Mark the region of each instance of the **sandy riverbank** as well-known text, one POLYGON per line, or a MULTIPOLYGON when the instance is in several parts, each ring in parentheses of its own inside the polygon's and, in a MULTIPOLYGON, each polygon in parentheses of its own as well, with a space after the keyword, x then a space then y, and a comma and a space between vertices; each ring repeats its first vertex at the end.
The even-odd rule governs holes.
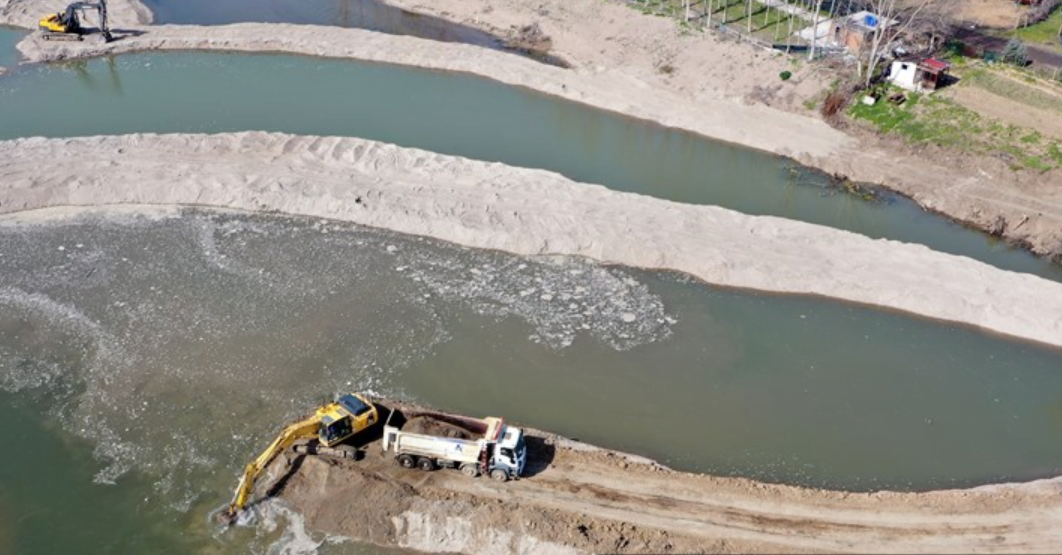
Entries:
POLYGON ((328 138, 251 132, 213 135, 138 135, 68 139, 30 139, 0 142, 0 212, 8 213, 47 207, 117 204, 203 205, 252 210, 266 210, 343 220, 413 234, 431 236, 463 245, 532 255, 550 253, 577 255, 625 265, 683 271, 710 283, 769 291, 823 295, 981 327, 1014 336, 1062 346, 1062 285, 1032 276, 1000 270, 971 259, 939 253, 922 246, 868 238, 848 232, 772 217, 753 217, 716 207, 681 204, 574 182, 550 172, 475 161, 352 138, 328 138), (78 160, 76 167, 50 165, 57 156, 78 160))
MULTIPOLYGON (((830 140, 815 127, 822 122, 804 106, 808 101, 813 105, 836 75, 818 65, 809 65, 798 57, 778 56, 719 34, 686 31, 670 18, 644 15, 627 1, 541 0, 531 4, 520 0, 385 0, 390 4, 503 34, 534 23, 551 39, 554 51, 573 64, 576 71, 586 74, 622 74, 645 90, 670 92, 695 108, 688 121, 716 111, 732 111, 752 135, 761 131, 745 122, 750 118, 762 118, 769 126, 777 117, 791 123, 773 128, 774 133, 790 135, 792 139, 811 138, 830 140), (793 79, 783 83, 777 77, 781 70, 792 71, 793 79), (772 108, 760 113, 748 109, 750 103, 772 108), (788 120, 782 113, 800 113, 802 119, 788 120)), ((958 156, 943 149, 920 147, 913 149, 895 140, 880 138, 871 133, 850 128, 825 157, 797 147, 787 150, 764 148, 852 180, 881 184, 908 196, 927 208, 1026 245, 1041 254, 1062 255, 1062 172, 1012 172, 1004 156, 958 156)), ((694 131, 762 149, 739 138, 719 136, 689 127, 694 131)), ((632 105, 641 102, 632 94, 632 105)), ((681 121, 677 127, 692 125, 681 121)))
POLYGON ((850 136, 814 117, 790 111, 823 88, 828 76, 811 66, 796 67, 784 56, 711 35, 680 34, 671 20, 646 16, 626 6, 582 0, 575 2, 549 0, 537 8, 512 0, 487 3, 483 0, 449 1, 429 9, 410 3, 406 6, 506 35, 508 22, 538 23, 552 37, 555 51, 573 64, 574 70, 563 70, 510 54, 470 46, 342 28, 288 25, 244 24, 211 27, 189 26, 128 27, 117 42, 45 42, 32 35, 18 46, 29 61, 44 61, 119 52, 164 49, 190 49, 293 53, 374 61, 474 74, 727 141, 791 157, 803 163, 859 181, 883 184, 913 198, 923 206, 1025 244, 1040 254, 1062 252, 1062 193, 1055 184, 1062 176, 1051 174, 1014 174, 1002 160, 914 156, 905 149, 864 135, 850 136), (780 67, 796 69, 796 77, 787 83, 770 81, 780 67))

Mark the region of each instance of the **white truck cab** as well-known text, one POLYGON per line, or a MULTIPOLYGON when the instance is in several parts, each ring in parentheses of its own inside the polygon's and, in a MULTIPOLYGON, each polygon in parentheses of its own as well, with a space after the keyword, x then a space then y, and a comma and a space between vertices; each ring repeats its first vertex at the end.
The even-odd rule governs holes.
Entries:
POLYGON ((491 472, 495 469, 504 469, 510 477, 517 477, 523 474, 527 459, 526 446, 522 430, 508 425, 504 425, 491 462, 491 472))

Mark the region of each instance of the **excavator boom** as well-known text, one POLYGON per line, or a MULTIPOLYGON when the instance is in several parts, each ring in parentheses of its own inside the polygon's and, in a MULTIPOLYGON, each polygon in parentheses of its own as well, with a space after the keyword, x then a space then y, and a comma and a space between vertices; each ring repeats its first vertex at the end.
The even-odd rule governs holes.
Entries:
POLYGON ((260 455, 246 466, 228 510, 228 516, 233 517, 245 507, 253 491, 255 480, 269 463, 278 455, 301 439, 308 439, 317 437, 321 419, 319 415, 315 415, 286 427, 260 455))
POLYGON ((376 423, 379 417, 377 407, 367 398, 355 393, 341 395, 336 401, 317 408, 312 416, 289 425, 282 430, 268 447, 245 467, 231 502, 221 518, 231 523, 235 518, 247 505, 253 493, 255 482, 264 469, 281 453, 301 440, 310 439, 318 439, 321 444, 312 446, 308 452, 320 454, 335 453, 347 458, 353 456, 350 450, 341 448, 331 448, 376 423))

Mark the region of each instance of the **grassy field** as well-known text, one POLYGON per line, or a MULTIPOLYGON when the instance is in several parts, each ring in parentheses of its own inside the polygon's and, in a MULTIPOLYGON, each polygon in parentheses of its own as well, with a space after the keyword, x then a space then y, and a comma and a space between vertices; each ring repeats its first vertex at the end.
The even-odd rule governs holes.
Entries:
POLYGON ((1017 37, 1026 42, 1031 44, 1050 45, 1062 49, 1062 45, 1059 40, 1059 31, 1062 26, 1062 7, 1059 7, 1043 22, 1030 26, 1019 29, 1014 33, 1017 37))
POLYGON ((974 86, 1032 107, 1055 112, 1062 118, 1062 82, 1039 79, 1019 69, 1006 66, 995 66, 991 68, 985 67, 971 68, 963 72, 964 85, 974 86))
MULTIPOLYGON (((946 147, 960 153, 1000 156, 1008 160, 1012 168, 1042 171, 1062 167, 1062 141, 1042 135, 1037 131, 1003 123, 989 119, 948 99, 907 92, 908 101, 900 105, 895 105, 881 98, 873 107, 857 102, 849 109, 850 116, 872 123, 880 132, 899 135, 912 144, 933 144, 946 147)), ((900 89, 889 88, 881 91, 886 96, 900 89)))

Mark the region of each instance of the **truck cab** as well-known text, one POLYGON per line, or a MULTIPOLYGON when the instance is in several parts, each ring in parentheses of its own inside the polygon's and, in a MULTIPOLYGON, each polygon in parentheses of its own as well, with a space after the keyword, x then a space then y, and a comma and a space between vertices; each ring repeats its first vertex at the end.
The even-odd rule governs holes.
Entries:
POLYGON ((488 472, 491 476, 495 477, 495 470, 503 470, 506 474, 505 479, 517 477, 523 474, 527 459, 526 446, 522 430, 508 425, 504 425, 498 438, 488 472))

